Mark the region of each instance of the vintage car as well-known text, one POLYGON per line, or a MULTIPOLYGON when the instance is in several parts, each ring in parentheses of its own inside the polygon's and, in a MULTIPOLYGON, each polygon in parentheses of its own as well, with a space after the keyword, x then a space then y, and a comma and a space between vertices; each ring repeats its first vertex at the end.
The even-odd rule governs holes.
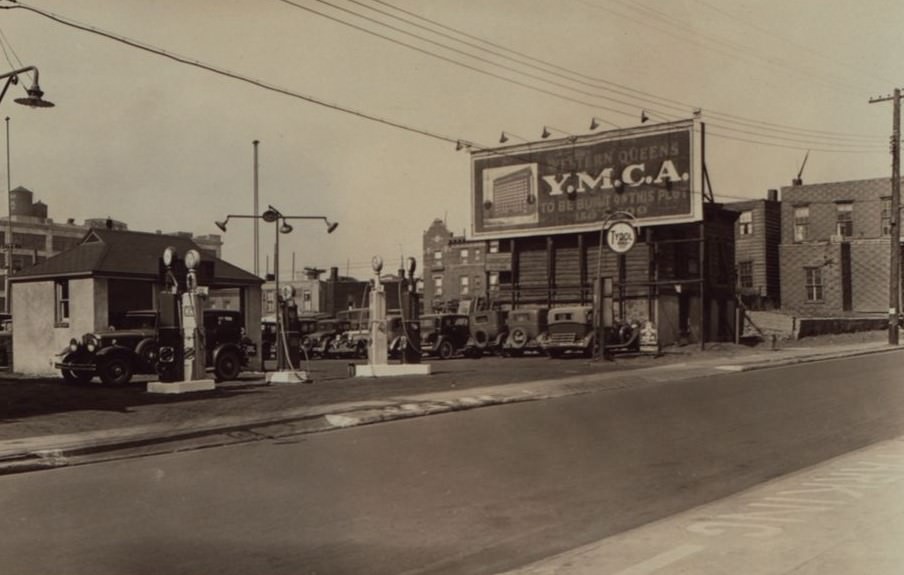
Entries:
MULTIPOLYGON (((297 334, 298 338, 297 343, 303 355, 311 350, 309 349, 304 349, 304 337, 309 335, 317 331, 317 324, 318 318, 323 316, 319 314, 316 315, 303 315, 292 319, 290 325, 285 326, 287 338, 291 339, 293 334, 297 334)), ((277 344, 278 342, 276 317, 272 315, 262 318, 262 360, 276 360, 277 356, 277 344)), ((292 343, 287 341, 288 344, 292 343)))
POLYGON ((542 353, 540 339, 546 337, 548 314, 548 308, 531 308, 510 311, 507 320, 508 331, 501 350, 502 355, 508 357, 517 357, 529 353, 542 353))
POLYGON ((13 327, 11 315, 4 313, 0 313, 0 367, 12 367, 12 333, 13 327))
MULTIPOLYGON (((123 385, 128 383, 134 374, 153 374, 157 372, 159 346, 158 335, 158 313, 154 310, 138 310, 127 312, 117 319, 111 328, 83 335, 80 341, 73 338, 68 346, 58 355, 60 359, 54 363, 55 368, 59 369, 64 380, 70 383, 87 383, 96 375, 106 385, 123 385)), ((242 315, 239 311, 221 310, 204 310, 204 322, 207 366, 213 368, 215 378, 219 381, 235 379, 257 351, 255 344, 245 336, 242 315)))
POLYGON ((421 316, 419 321, 420 331, 420 346, 422 355, 433 356, 443 359, 448 359, 460 354, 476 358, 482 355, 477 349, 470 332, 470 317, 466 315, 446 313, 448 314, 433 314, 421 316))
POLYGON ((349 328, 331 340, 326 355, 330 357, 352 357, 363 358, 367 357, 370 335, 369 310, 365 308, 358 308, 337 312, 337 318, 341 321, 348 321, 349 328))
MULTIPOLYGON (((577 353, 587 357, 592 356, 597 349, 596 332, 592 306, 571 306, 551 308, 548 313, 548 333, 539 339, 541 347, 549 357, 560 357, 567 354, 577 353)), ((603 331, 604 351, 608 353, 634 351, 638 348, 640 328, 639 322, 615 320, 612 326, 605 327, 603 331)))
POLYGON ((472 342, 475 348, 474 353, 491 354, 500 354, 508 333, 507 317, 509 312, 500 310, 485 310, 473 312, 470 317, 470 327, 472 342))
POLYGON ((332 341, 342 333, 349 330, 350 323, 347 319, 329 318, 316 320, 316 326, 313 332, 302 335, 301 346, 304 353, 308 358, 328 358, 332 341))
POLYGON ((547 355, 553 358, 575 353, 590 357, 594 353, 595 335, 592 306, 564 306, 549 309, 547 317, 547 333, 538 338, 540 346, 547 355))

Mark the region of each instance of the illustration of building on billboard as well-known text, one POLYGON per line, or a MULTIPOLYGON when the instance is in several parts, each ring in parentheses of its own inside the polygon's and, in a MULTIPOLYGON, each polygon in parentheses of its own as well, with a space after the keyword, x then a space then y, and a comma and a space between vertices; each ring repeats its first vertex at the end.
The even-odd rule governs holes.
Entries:
POLYGON ((487 169, 483 171, 483 223, 487 227, 537 223, 539 219, 537 196, 538 179, 536 163, 531 163, 487 169))

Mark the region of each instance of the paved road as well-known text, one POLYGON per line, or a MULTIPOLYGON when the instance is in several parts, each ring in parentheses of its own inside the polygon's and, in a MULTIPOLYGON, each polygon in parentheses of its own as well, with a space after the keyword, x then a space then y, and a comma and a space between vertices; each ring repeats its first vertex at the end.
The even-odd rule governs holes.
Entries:
POLYGON ((509 405, 282 440, 34 473, 0 477, 0 573, 55 573, 496 573, 645 524, 875 442, 904 434, 904 395, 898 370, 903 353, 897 352, 862 358, 707 378, 523 404, 509 405))

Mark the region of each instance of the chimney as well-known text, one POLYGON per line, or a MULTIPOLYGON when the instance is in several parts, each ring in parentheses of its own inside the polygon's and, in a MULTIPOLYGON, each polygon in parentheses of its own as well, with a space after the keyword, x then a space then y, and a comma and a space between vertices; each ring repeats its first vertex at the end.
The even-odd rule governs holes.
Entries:
POLYGON ((330 281, 336 282, 339 278, 338 273, 338 267, 331 267, 330 270, 330 281))
POLYGON ((776 189, 768 189, 767 194, 767 200, 770 201, 778 201, 778 190, 776 189))

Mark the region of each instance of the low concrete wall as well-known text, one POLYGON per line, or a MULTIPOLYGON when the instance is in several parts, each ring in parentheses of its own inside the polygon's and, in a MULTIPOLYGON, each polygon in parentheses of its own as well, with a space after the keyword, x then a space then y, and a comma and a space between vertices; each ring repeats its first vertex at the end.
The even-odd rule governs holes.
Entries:
POLYGON ((795 330, 794 337, 798 339, 810 336, 880 330, 888 328, 888 317, 852 317, 850 318, 795 318, 795 330))

